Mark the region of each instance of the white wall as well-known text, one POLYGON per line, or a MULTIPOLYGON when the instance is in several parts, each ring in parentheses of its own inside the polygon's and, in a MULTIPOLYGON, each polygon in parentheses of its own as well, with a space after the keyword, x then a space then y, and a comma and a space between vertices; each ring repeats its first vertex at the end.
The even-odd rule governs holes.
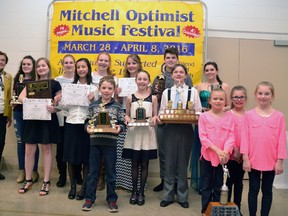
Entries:
MULTIPOLYGON (((242 38, 263 39, 282 39, 288 40, 288 0, 231 0, 204 0, 208 10, 208 37, 242 38)), ((0 27, 1 31, 0 38, 0 49, 8 54, 10 60, 5 69, 15 75, 18 65, 23 56, 30 54, 35 58, 41 57, 46 55, 46 33, 47 9, 51 0, 0 0, 0 27)))
POLYGON ((208 36, 213 37, 227 37, 257 39, 288 40, 288 26, 287 22, 288 18, 288 0, 216 0, 204 0, 205 3, 208 9, 208 36))

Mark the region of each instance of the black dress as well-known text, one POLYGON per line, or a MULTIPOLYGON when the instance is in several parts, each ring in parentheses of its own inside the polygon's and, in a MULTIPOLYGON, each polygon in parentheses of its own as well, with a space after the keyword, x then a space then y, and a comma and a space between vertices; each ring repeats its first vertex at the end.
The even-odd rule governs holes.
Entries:
MULTIPOLYGON (((61 133, 56 113, 52 113, 51 116, 51 120, 26 120, 25 123, 24 132, 22 138, 22 142, 24 142, 28 144, 49 144, 53 143, 55 144, 61 142, 61 133)), ((58 81, 52 80, 51 81, 51 91, 52 99, 54 98, 57 92, 61 90, 61 86, 58 81)))

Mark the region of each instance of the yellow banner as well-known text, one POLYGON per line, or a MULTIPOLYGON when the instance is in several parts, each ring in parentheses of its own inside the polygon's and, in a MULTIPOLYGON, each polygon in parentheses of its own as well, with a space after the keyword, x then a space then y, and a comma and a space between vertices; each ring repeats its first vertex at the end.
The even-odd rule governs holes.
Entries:
POLYGON ((72 54, 76 59, 84 57, 88 58, 91 62, 94 71, 96 68, 96 59, 99 52, 106 52, 110 53, 112 58, 111 67, 113 73, 118 77, 122 77, 126 58, 130 54, 138 54, 141 58, 143 68, 150 73, 152 80, 156 76, 161 73, 161 66, 163 63, 163 54, 165 49, 169 47, 176 47, 179 51, 179 62, 186 65, 193 80, 194 85, 201 82, 203 59, 204 29, 203 6, 201 3, 170 2, 133 2, 55 2, 53 5, 53 14, 50 33, 50 58, 52 69, 53 77, 57 76, 62 74, 62 69, 61 60, 65 54, 72 54))

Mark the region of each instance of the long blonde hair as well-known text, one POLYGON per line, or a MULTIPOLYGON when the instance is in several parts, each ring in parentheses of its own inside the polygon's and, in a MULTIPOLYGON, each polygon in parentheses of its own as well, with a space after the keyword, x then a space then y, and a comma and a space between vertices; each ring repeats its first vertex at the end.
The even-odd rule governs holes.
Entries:
POLYGON ((112 74, 110 66, 111 66, 111 57, 109 53, 107 52, 100 52, 97 57, 97 61, 96 59, 97 63, 101 55, 105 55, 108 56, 109 60, 109 67, 107 69, 107 73, 109 76, 113 76, 113 74, 112 74))

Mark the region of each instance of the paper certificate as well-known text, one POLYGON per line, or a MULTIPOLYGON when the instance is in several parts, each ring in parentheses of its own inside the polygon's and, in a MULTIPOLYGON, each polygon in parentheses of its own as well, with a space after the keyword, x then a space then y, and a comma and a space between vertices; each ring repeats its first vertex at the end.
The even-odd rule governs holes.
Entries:
POLYGON ((26 120, 51 120, 51 114, 47 109, 47 105, 51 105, 51 99, 34 99, 26 98, 23 103, 23 119, 26 120))
POLYGON ((68 105, 85 106, 89 106, 90 102, 87 96, 90 91, 91 87, 90 85, 75 84, 67 83, 63 83, 62 86, 62 98, 60 104, 61 105, 68 105))
POLYGON ((122 97, 127 97, 127 96, 132 94, 136 92, 137 90, 137 86, 135 80, 135 78, 119 78, 118 88, 119 86, 122 90, 120 94, 119 92, 119 96, 122 97))

